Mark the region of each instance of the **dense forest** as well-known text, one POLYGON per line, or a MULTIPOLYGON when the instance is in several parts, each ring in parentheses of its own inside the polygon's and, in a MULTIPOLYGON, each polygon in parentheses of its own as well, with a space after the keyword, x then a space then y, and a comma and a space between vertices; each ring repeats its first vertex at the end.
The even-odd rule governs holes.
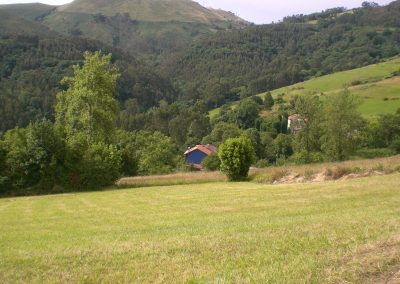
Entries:
POLYGON ((365 2, 362 8, 347 11, 343 8, 333 9, 308 16, 297 16, 289 17, 276 24, 249 27, 244 29, 218 33, 194 44, 184 55, 166 68, 166 74, 172 73, 175 81, 179 83, 187 99, 196 99, 203 98, 210 107, 218 106, 239 96, 247 96, 289 85, 317 76, 367 65, 378 62, 383 59, 400 53, 400 1, 396 1, 387 6, 381 7, 365 2))
POLYGON ((122 71, 117 87, 119 100, 122 106, 127 101, 135 101, 137 109, 144 111, 158 104, 161 100, 171 103, 177 99, 178 93, 168 79, 162 78, 144 64, 126 53, 107 46, 100 42, 81 38, 63 36, 52 31, 44 26, 0 11, 0 59, 0 132, 17 126, 24 127, 31 121, 42 118, 47 118, 53 120, 53 109, 55 101, 55 93, 64 87, 60 84, 61 79, 72 71, 71 66, 82 61, 82 55, 84 51, 94 51, 113 52, 113 61, 122 71))

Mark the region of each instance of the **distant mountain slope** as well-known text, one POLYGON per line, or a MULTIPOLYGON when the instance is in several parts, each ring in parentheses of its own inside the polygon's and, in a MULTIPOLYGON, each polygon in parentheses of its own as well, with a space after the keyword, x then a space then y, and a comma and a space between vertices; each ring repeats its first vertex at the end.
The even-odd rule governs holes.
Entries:
POLYGON ((258 26, 253 26, 243 29, 225 32, 221 32, 197 42, 181 57, 167 65, 166 74, 172 74, 175 79, 187 92, 187 96, 206 98, 210 107, 217 106, 236 96, 253 95, 266 90, 271 90, 306 80, 312 77, 355 68, 379 62, 383 58, 387 58, 400 54, 400 1, 396 1, 387 6, 362 8, 344 12, 340 9, 314 15, 313 22, 306 16, 300 16, 289 19, 277 24, 258 26), (217 90, 226 90, 222 92, 217 90))
POLYGON ((241 28, 249 25, 249 23, 231 13, 219 10, 208 9, 191 0, 77 0, 69 4, 52 9, 49 13, 37 13, 38 8, 31 4, 9 5, 0 5, 0 8, 16 15, 38 20, 58 32, 69 35, 89 38, 99 40, 109 45, 117 47, 137 56, 150 57, 152 64, 157 65, 172 56, 186 49, 194 40, 206 35, 212 34, 220 30, 225 30, 235 28, 241 28))
POLYGON ((0 8, 0 24, 1 28, 0 31, 2 35, 14 35, 23 34, 27 35, 36 36, 56 35, 56 32, 52 31, 47 27, 38 23, 28 20, 22 17, 18 17, 10 13, 4 11, 0 8))
POLYGON ((74 2, 62 6, 57 9, 59 12, 97 14, 103 14, 107 16, 114 16, 118 13, 123 14, 128 14, 133 19, 139 21, 162 22, 176 21, 183 22, 191 22, 209 24, 217 24, 220 22, 230 22, 237 25, 246 24, 246 22, 232 14, 218 10, 208 9, 191 0, 103 0, 75 0, 74 2))
POLYGON ((123 106, 127 100, 134 104, 142 111, 156 105, 162 100, 169 102, 176 101, 178 93, 169 81, 159 76, 138 60, 118 50, 97 41, 79 38, 69 37, 50 31, 47 27, 7 13, 0 10, 0 133, 16 126, 24 127, 31 121, 45 117, 52 119, 56 93, 61 89, 60 80, 65 76, 71 74, 71 66, 81 62, 84 51, 94 51, 101 50, 105 53, 113 52, 113 63, 117 65, 122 73, 118 83, 118 98, 123 106))
POLYGON ((54 6, 38 3, 34 3, 30 4, 18 4, 0 5, 0 9, 5 9, 8 13, 20 16, 21 17, 34 21, 43 19, 43 18, 49 14, 55 9, 56 9, 56 6, 54 6))

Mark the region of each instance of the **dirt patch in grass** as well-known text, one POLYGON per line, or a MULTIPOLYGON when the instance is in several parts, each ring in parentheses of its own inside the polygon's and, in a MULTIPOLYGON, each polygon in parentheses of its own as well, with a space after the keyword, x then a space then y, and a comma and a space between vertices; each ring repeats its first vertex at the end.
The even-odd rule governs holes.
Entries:
POLYGON ((337 180, 347 180, 351 179, 368 177, 373 176, 380 176, 386 173, 372 170, 361 170, 353 171, 353 169, 343 168, 338 169, 327 169, 317 173, 309 174, 310 173, 302 174, 294 172, 284 171, 279 171, 275 172, 270 175, 264 175, 260 177, 257 177, 253 180, 259 183, 268 183, 276 185, 279 184, 288 184, 308 182, 321 182, 337 180))
POLYGON ((255 170, 251 177, 254 182, 270 184, 287 184, 309 182, 321 182, 339 180, 346 180, 374 176, 378 176, 400 172, 400 156, 391 157, 392 158, 355 161, 351 161, 340 163, 331 163, 310 165, 298 166, 292 166, 272 168, 263 170, 255 170))

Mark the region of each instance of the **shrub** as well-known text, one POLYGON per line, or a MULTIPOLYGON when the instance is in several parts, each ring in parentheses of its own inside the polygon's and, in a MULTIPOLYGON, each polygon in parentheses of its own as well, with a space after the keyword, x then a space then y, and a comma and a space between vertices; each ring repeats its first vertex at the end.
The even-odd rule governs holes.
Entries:
POLYGON ((263 160, 259 160, 256 164, 255 166, 258 168, 266 168, 270 166, 269 162, 267 161, 269 160, 261 159, 263 160))
POLYGON ((351 82, 351 86, 355 86, 363 84, 362 83, 362 81, 360 80, 354 80, 351 82))
POLYGON ((367 159, 372 159, 382 157, 388 157, 393 156, 397 153, 396 152, 394 149, 382 148, 379 148, 375 149, 361 149, 357 151, 356 155, 362 158, 367 159))
POLYGON ((394 153, 395 154, 400 154, 400 137, 396 137, 398 138, 395 138, 392 142, 390 146, 390 151, 391 149, 394 153))
MULTIPOLYGON (((6 163, 5 165, 6 157, 6 150, 2 141, 0 141, 0 189, 4 189, 5 190, 9 180, 7 175, 6 168, 6 163)), ((3 190, 0 190, 0 194, 2 191, 3 190)))
POLYGON ((373 169, 374 171, 383 172, 385 171, 385 168, 383 164, 379 164, 373 167, 373 169))
POLYGON ((285 169, 278 169, 273 171, 271 179, 272 183, 278 181, 286 176, 290 175, 289 174, 289 171, 285 169))
POLYGON ((219 157, 221 161, 221 169, 227 176, 230 181, 240 181, 245 180, 248 176, 249 169, 251 165, 255 159, 255 152, 252 143, 249 138, 243 136, 236 138, 228 139, 225 143, 220 146, 219 153, 219 157))
POLYGON ((324 161, 323 155, 322 154, 317 152, 307 153, 305 150, 297 152, 295 154, 290 157, 290 160, 299 165, 303 164, 320 163, 324 161))
POLYGON ((215 171, 220 170, 221 161, 218 155, 209 155, 211 156, 207 156, 202 162, 202 164, 203 168, 209 171, 215 171))
POLYGON ((304 178, 307 180, 310 180, 314 177, 315 173, 314 171, 309 169, 310 170, 306 170, 304 174, 304 178))
POLYGON ((265 173, 257 174, 253 179, 253 181, 259 183, 264 183, 268 184, 272 183, 272 178, 273 178, 271 173, 267 172, 269 173, 265 173))
POLYGON ((331 177, 331 178, 335 180, 340 178, 353 172, 352 171, 350 168, 349 168, 339 166, 332 169, 328 169, 327 171, 327 175, 331 177))
POLYGON ((60 176, 59 171, 64 159, 64 143, 56 132, 52 124, 47 121, 32 123, 26 129, 14 129, 6 133, 4 141, 4 146, 7 153, 5 158, 5 162, 9 172, 9 177, 14 188, 29 188, 40 185, 41 189, 50 188, 56 184, 60 176))
POLYGON ((111 145, 107 145, 103 143, 99 143, 88 146, 89 147, 82 158, 81 169, 81 185, 86 188, 90 189, 113 184, 120 176, 121 172, 121 167, 122 159, 120 151, 118 151, 116 147, 111 145))
POLYGON ((122 152, 122 156, 123 172, 125 176, 160 174, 170 173, 177 165, 176 150, 170 138, 158 132, 153 133, 145 131, 130 132, 124 131, 117 131, 114 143, 116 143, 122 152))

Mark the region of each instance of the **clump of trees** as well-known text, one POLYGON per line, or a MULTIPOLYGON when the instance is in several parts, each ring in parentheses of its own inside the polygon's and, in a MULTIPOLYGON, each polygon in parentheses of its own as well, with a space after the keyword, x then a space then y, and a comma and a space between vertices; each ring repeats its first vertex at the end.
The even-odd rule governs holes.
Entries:
POLYGON ((86 52, 84 64, 74 66, 73 76, 65 77, 62 82, 68 88, 58 94, 55 110, 55 123, 45 120, 41 120, 31 123, 27 128, 17 128, 7 131, 0 140, 0 186, 2 192, 25 193, 30 190, 34 192, 50 192, 70 190, 93 189, 112 184, 123 175, 150 174, 170 172, 174 167, 177 161, 175 153, 176 149, 170 138, 158 132, 129 132, 117 130, 116 126, 119 113, 119 105, 116 99, 116 92, 117 80, 120 76, 116 67, 111 64, 111 54, 103 55, 99 52, 92 53, 86 52))
POLYGON ((375 118, 364 119, 358 111, 361 100, 346 89, 342 92, 327 96, 322 101, 319 96, 308 95, 290 98, 279 96, 275 98, 273 109, 264 103, 265 99, 260 101, 249 98, 233 107, 226 106, 222 107, 219 115, 213 117, 211 133, 203 139, 203 142, 219 145, 228 139, 243 135, 249 138, 255 150, 257 165, 282 165, 290 163, 302 164, 329 161, 341 161, 353 158, 370 158, 394 155, 399 152, 400 122, 400 113, 385 115, 375 118), (300 126, 298 130, 288 129, 288 114, 298 114, 300 126), (250 107, 254 102, 259 107, 250 107))

